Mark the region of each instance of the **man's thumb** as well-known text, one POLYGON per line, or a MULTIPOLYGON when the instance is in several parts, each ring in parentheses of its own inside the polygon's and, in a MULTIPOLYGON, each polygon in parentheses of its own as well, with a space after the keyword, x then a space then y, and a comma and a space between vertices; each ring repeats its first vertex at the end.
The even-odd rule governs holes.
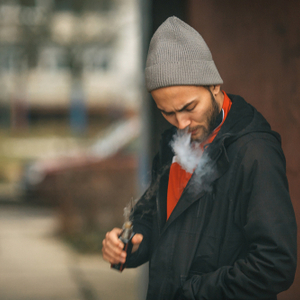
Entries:
POLYGON ((143 239, 143 235, 142 234, 138 234, 138 233, 134 235, 132 239, 132 244, 139 244, 141 243, 143 239))

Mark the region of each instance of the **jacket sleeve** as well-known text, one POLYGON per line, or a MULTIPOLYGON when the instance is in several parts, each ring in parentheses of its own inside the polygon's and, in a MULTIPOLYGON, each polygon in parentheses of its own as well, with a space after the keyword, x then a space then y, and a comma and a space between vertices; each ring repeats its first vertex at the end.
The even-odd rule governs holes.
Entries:
POLYGON ((294 213, 289 194, 285 168, 285 159, 278 142, 257 139, 249 142, 240 154, 240 164, 237 170, 235 186, 239 188, 242 193, 241 201, 244 208, 244 214, 243 230, 248 243, 248 251, 245 257, 236 261, 230 266, 224 266, 211 273, 193 276, 185 282, 176 299, 218 300, 225 299, 276 299, 276 294, 287 289, 292 283, 295 275, 297 251, 296 223, 294 213))
POLYGON ((159 158, 158 153, 154 158, 152 166, 152 174, 151 183, 149 187, 146 191, 138 201, 135 206, 132 214, 133 224, 133 229, 135 233, 139 233, 143 235, 143 240, 139 247, 137 251, 129 256, 126 265, 129 269, 130 268, 136 267, 141 265, 149 260, 151 246, 152 226, 152 219, 156 209, 156 192, 159 178, 158 177, 158 166, 159 158))

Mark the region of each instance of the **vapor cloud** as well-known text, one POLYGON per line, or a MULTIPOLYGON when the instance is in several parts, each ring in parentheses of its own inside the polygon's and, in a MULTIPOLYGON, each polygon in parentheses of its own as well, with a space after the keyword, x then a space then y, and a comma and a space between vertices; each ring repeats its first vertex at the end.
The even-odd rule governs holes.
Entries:
POLYGON ((188 128, 183 130, 177 130, 177 132, 174 136, 171 142, 171 146, 176 156, 176 160, 180 165, 183 169, 189 173, 192 173, 198 164, 200 160, 203 153, 199 143, 195 142, 191 142, 191 135, 188 131, 188 128))
POLYGON ((193 176, 193 181, 191 187, 200 191, 211 191, 211 181, 214 171, 213 163, 207 153, 202 150, 199 143, 191 141, 191 135, 188 131, 188 128, 183 130, 177 130, 177 132, 174 136, 171 142, 171 146, 175 154, 176 158, 176 162, 186 171, 190 173, 195 173, 193 176))
MULTIPOLYGON (((176 157, 176 162, 180 164, 183 169, 190 173, 194 173, 191 179, 189 186, 197 193, 204 191, 212 191, 212 182, 214 177, 215 165, 213 161, 210 158, 206 151, 203 151, 200 145, 200 143, 191 141, 191 135, 188 131, 188 128, 183 130, 177 130, 177 132, 174 136, 170 144, 176 157)), ((159 171, 156 178, 152 182, 150 186, 145 193, 141 199, 149 200, 156 194, 159 184, 161 178, 169 168, 169 165, 164 165, 159 171)), ((153 208, 149 202, 149 208, 146 204, 142 212, 142 215, 150 212, 154 213, 153 208)), ((140 206, 140 198, 135 205, 134 209, 140 206)))

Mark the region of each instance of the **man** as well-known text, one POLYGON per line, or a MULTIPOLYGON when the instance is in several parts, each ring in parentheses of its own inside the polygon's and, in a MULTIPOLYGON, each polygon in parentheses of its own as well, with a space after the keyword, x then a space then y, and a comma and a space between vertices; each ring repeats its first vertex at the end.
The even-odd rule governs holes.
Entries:
POLYGON ((148 300, 187 299, 210 300, 233 299, 237 300, 256 299, 277 299, 276 295, 290 286, 293 282, 296 265, 296 222, 289 194, 285 170, 285 160, 278 134, 271 130, 270 126, 260 113, 240 96, 228 95, 221 89, 222 80, 213 61, 210 51, 201 36, 187 24, 175 17, 170 17, 158 28, 150 43, 145 74, 147 87, 162 114, 173 126, 163 134, 160 149, 153 162, 152 182, 149 188, 137 203, 132 216, 135 235, 132 240, 133 250, 127 255, 118 236, 122 229, 115 229, 108 233, 103 243, 103 258, 112 263, 126 262, 128 267, 135 267, 149 261, 149 271, 148 300))

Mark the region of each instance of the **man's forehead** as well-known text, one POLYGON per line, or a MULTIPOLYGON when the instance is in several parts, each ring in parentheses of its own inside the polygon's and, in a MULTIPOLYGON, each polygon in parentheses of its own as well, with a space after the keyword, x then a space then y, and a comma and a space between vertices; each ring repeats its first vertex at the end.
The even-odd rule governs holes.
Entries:
POLYGON ((151 92, 152 95, 166 94, 175 96, 179 94, 188 94, 193 93, 200 92, 205 89, 203 86, 189 85, 176 85, 172 86, 169 86, 156 89, 151 92))
POLYGON ((168 86, 170 87, 165 87, 157 89, 151 92, 152 96, 153 96, 154 100, 158 101, 183 102, 188 102, 200 96, 204 93, 206 93, 206 89, 204 87, 198 86, 168 86))
POLYGON ((186 90, 187 86, 175 86, 177 87, 162 88, 151 92, 154 100, 159 110, 163 111, 161 112, 181 111, 183 110, 196 101, 199 97, 201 91, 196 89, 187 89, 186 90))

